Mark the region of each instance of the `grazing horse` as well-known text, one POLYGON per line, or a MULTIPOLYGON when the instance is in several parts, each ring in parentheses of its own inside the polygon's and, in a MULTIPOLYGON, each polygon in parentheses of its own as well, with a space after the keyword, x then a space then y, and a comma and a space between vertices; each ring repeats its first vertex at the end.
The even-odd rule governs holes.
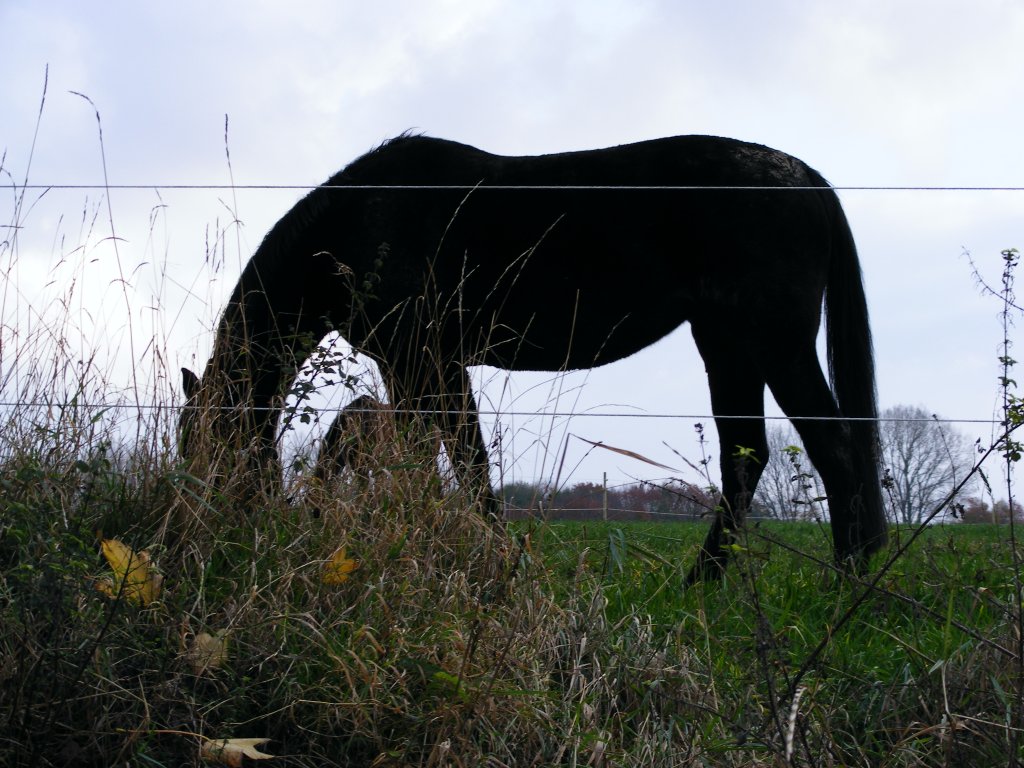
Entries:
POLYGON ((719 137, 679 136, 602 149, 537 156, 502 157, 456 142, 403 134, 361 157, 302 199, 270 230, 244 270, 218 323, 213 353, 201 378, 183 372, 190 404, 182 418, 184 451, 201 420, 210 436, 233 441, 255 469, 276 466, 275 426, 289 383, 314 344, 334 329, 379 363, 396 408, 424 413, 439 427, 459 483, 481 489, 489 512, 499 511, 489 484, 489 457, 480 430, 466 366, 484 364, 512 370, 560 371, 598 366, 627 357, 688 322, 706 369, 721 448, 721 503, 690 580, 719 575, 768 455, 763 418, 765 385, 793 423, 826 487, 836 560, 859 567, 887 539, 878 472, 874 366, 866 303, 855 245, 836 194, 821 175, 793 156, 759 145, 719 137), (822 371, 815 344, 824 305, 831 384, 822 371))

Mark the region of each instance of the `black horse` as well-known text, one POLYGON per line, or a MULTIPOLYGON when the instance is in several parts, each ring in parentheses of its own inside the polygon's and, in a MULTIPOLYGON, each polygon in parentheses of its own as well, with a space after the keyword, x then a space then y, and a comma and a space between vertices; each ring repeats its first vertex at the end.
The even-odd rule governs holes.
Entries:
POLYGON ((283 396, 312 346, 334 328, 380 364, 396 408, 426 413, 441 430, 459 482, 480 487, 491 512, 499 507, 489 485, 489 459, 477 418, 466 366, 485 364, 507 369, 555 371, 593 367, 628 357, 688 321, 707 372, 720 441, 722 501, 691 578, 716 575, 725 565, 731 533, 738 526, 768 456, 763 417, 765 385, 796 427, 827 490, 836 558, 860 567, 887 539, 877 465, 876 403, 872 347, 859 263, 849 226, 834 191, 819 174, 795 157, 758 145, 718 137, 682 136, 596 150, 527 157, 498 156, 455 142, 403 134, 363 156, 302 199, 271 229, 243 272, 217 327, 214 351, 201 380, 184 371, 191 408, 185 411, 182 442, 187 452, 202 412, 211 435, 233 440, 262 471, 276 463, 275 430, 283 396), (831 388, 818 361, 815 343, 824 304, 831 388))

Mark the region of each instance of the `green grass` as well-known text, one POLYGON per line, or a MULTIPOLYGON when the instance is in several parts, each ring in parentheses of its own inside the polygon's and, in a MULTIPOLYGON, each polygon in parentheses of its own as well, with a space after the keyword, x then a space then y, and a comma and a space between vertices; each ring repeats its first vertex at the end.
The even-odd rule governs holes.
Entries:
POLYGON ((310 487, 300 506, 264 496, 241 475, 208 476, 176 457, 170 411, 127 447, 88 408, 64 409, 58 421, 28 408, 8 415, 0 453, 0 765, 198 765, 202 739, 266 737, 276 765, 472 765, 771 766, 791 765, 1005 765, 1018 756, 1024 697, 1019 659, 1020 615, 1007 528, 954 525, 930 528, 884 572, 875 591, 833 572, 827 531, 813 524, 761 524, 749 527, 723 582, 681 589, 707 527, 700 524, 515 523, 507 528, 486 525, 471 497, 444 494, 433 465, 436 446, 397 445, 365 457, 377 480, 310 487), (149 554, 164 580, 159 598, 147 606, 105 595, 96 585, 111 576, 99 542, 114 537, 149 554), (225 657, 212 668, 195 665, 196 648, 203 633, 228 640, 225 657), (325 565, 342 547, 360 566, 340 585, 324 582, 325 565))
POLYGON ((683 591, 681 583, 707 528, 700 524, 513 523, 508 529, 486 525, 467 497, 443 495, 429 460, 415 462, 416 446, 399 447, 403 460, 374 483, 311 488, 302 505, 240 493, 238 477, 211 484, 187 471, 158 439, 142 452, 118 451, 102 433, 65 446, 60 432, 32 429, 5 444, 0 475, 0 765, 197 764, 200 739, 267 737, 279 763, 291 765, 598 765, 783 765, 831 765, 1003 765, 1020 749, 1014 738, 1022 710, 1016 588, 1006 527, 952 525, 929 528, 860 601, 866 586, 833 572, 827 532, 815 524, 763 523, 748 528, 724 580, 683 591), (149 553, 164 579, 159 599, 146 606, 98 591, 97 581, 111 576, 98 542, 112 536, 149 553), (200 669, 192 662, 198 635, 226 636, 227 656, 214 668, 200 669), (341 585, 324 582, 324 565, 341 548, 360 565, 341 585), (800 697, 792 729, 788 721, 795 693, 800 697))
MULTIPOLYGON (((650 617, 653 624, 667 632, 692 631, 695 621, 699 633, 747 642, 760 621, 777 633, 776 649, 790 665, 801 662, 833 627, 841 611, 866 588, 857 583, 844 583, 827 564, 831 557, 827 536, 817 524, 762 522, 744 534, 744 546, 721 584, 700 585, 686 592, 681 589, 683 577, 705 532, 704 526, 687 523, 657 524, 558 523, 539 530, 533 535, 551 567, 566 575, 582 554, 595 579, 600 580, 612 620, 626 619, 637 613, 650 617)), ((1013 610, 1014 582, 1006 527, 949 525, 931 527, 885 575, 863 609, 842 627, 829 651, 834 662, 849 668, 856 657, 882 677, 892 677, 910 665, 930 668, 964 649, 1011 630, 1006 623, 1013 610)), ((874 563, 879 568, 888 553, 882 553, 874 563)), ((909 532, 894 529, 895 540, 909 532)))
MULTIPOLYGON (((733 724, 747 721, 752 710, 762 719, 786 718, 773 712, 773 698, 800 686, 806 688, 804 706, 819 708, 839 754, 860 755, 883 764, 945 764, 1004 764, 1009 758, 1004 729, 1015 716, 1012 692, 1020 688, 1014 579, 1007 527, 951 525, 930 527, 888 572, 853 617, 837 626, 845 611, 867 587, 842 581, 826 564, 831 559, 828 539, 820 526, 812 523, 760 523, 745 533, 742 550, 721 583, 681 590, 684 575, 705 532, 703 525, 614 523, 556 523, 538 528, 531 535, 562 590, 582 564, 602 591, 611 625, 624 628, 639 616, 650 621, 653 633, 686 648, 708 676, 725 708, 719 712, 733 724)), ((911 531, 893 530, 896 543, 911 531)), ((874 566, 881 567, 887 553, 880 554, 874 566)))

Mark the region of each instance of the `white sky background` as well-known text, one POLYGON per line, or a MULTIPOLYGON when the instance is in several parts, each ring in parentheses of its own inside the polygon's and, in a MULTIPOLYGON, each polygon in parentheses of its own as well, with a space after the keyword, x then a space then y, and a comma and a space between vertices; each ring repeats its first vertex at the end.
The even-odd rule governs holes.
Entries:
MULTIPOLYGON (((243 185, 315 185, 379 142, 410 128, 505 154, 532 154, 607 146, 667 135, 708 133, 763 143, 802 158, 838 186, 1024 186, 1024 4, 1023 0, 692 2, 657 0, 377 2, 52 2, 4 0, 0 8, 0 151, 4 151, 0 223, 15 221, 16 185, 104 184, 94 108, 71 90, 87 95, 101 115, 108 181, 153 188, 111 191, 109 212, 103 190, 27 190, 16 247, 0 254, 7 276, 2 321, 27 336, 33 312, 67 319, 66 335, 110 352, 110 391, 130 391, 133 367, 127 361, 161 349, 167 378, 145 374, 144 393, 176 391, 179 364, 199 369, 208 354, 219 304, 268 228, 304 193, 297 190, 165 190, 160 185, 230 184, 223 127, 227 114, 233 182, 243 185), (212 271, 205 255, 222 230, 224 264, 212 271), (50 82, 34 148, 31 152, 47 64, 50 82), (58 301, 75 281, 67 311, 58 301)), ((841 191, 861 254, 875 334, 881 406, 910 403, 953 419, 988 419, 995 413, 1000 333, 997 301, 980 295, 963 252, 967 248, 992 284, 998 284, 1001 248, 1024 247, 1024 192, 923 192, 841 191)), ((555 380, 548 374, 489 375, 480 404, 485 409, 707 414, 709 405, 702 365, 686 328, 624 362, 555 380)), ((675 467, 682 464, 663 442, 697 462, 694 419, 543 419, 506 417, 506 479, 533 480, 552 476, 566 431, 633 450, 675 467), (546 456, 533 449, 539 440, 552 448, 546 456)), ((664 471, 600 450, 574 469, 570 481, 662 476, 664 471)), ((567 470, 585 453, 582 442, 571 440, 567 470)), ((986 425, 960 425, 970 438, 991 436, 986 425)), ((8 379, 14 362, 8 348, 1 359, 8 379)))

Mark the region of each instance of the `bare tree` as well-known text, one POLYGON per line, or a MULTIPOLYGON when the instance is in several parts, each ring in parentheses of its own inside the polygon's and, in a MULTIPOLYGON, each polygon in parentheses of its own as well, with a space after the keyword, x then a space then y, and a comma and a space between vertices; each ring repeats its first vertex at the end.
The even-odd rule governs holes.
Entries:
MULTIPOLYGON (((883 412, 879 426, 880 460, 884 474, 884 484, 890 500, 889 515, 894 522, 909 524, 920 522, 941 502, 956 483, 963 479, 972 465, 972 446, 967 438, 921 407, 898 405, 883 412)), ((788 424, 770 423, 767 428, 770 456, 760 480, 754 500, 755 513, 783 520, 807 519, 824 513, 820 503, 823 486, 803 450, 797 432, 788 424)), ((969 496, 972 489, 964 489, 963 497, 969 496)))
MULTIPOLYGON (((879 428, 881 447, 881 462, 885 472, 884 485, 891 501, 890 514, 894 522, 906 524, 918 523, 933 511, 955 485, 965 477, 972 464, 972 448, 967 438, 921 407, 899 405, 883 411, 879 428)), ((970 495, 966 489, 963 496, 970 495)))
POLYGON ((753 502, 754 513, 786 521, 812 518, 822 513, 821 506, 816 501, 822 496, 821 483, 804 450, 798 435, 788 423, 778 422, 768 422, 766 429, 770 456, 758 483, 753 502))

